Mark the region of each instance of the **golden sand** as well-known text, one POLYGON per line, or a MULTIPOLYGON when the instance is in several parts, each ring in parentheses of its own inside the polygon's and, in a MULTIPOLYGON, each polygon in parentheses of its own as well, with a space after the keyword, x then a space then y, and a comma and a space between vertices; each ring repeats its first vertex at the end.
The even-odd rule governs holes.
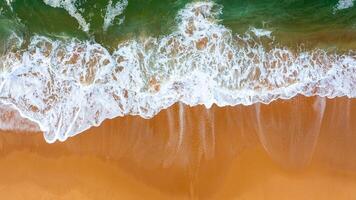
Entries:
POLYGON ((0 199, 248 199, 356 199, 356 155, 356 100, 344 98, 333 99, 297 97, 291 100, 279 100, 267 105, 240 106, 219 108, 214 106, 210 111, 202 107, 190 107, 178 104, 160 113, 152 119, 148 120, 131 116, 106 121, 99 127, 91 129, 62 143, 47 144, 40 133, 0 133, 0 199))

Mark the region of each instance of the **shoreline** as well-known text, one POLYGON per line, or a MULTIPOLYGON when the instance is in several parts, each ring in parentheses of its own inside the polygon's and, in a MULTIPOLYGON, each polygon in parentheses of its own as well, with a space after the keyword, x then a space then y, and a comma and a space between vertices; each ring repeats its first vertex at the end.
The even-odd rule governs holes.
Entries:
MULTIPOLYGON (((0 133, 0 163, 3 162, 1 173, 7 174, 3 180, 8 189, 20 192, 37 191, 36 198, 41 195, 54 198, 64 198, 98 199, 106 195, 113 198, 125 197, 133 199, 164 199, 174 195, 177 199, 198 198, 210 198, 225 197, 230 200, 236 198, 259 199, 261 191, 269 199, 287 197, 292 194, 297 199, 311 196, 317 199, 349 198, 356 195, 355 187, 356 183, 356 159, 353 159, 353 153, 356 149, 355 135, 356 100, 347 98, 327 99, 319 134, 307 132, 312 124, 319 124, 313 119, 319 111, 313 112, 313 106, 317 98, 313 97, 308 98, 300 96, 290 100, 278 100, 268 105, 260 105, 260 123, 272 124, 266 120, 274 118, 275 126, 268 129, 263 125, 257 128, 255 112, 256 106, 240 106, 219 108, 214 106, 209 111, 202 106, 194 107, 183 106, 183 117, 178 104, 161 112, 149 121, 133 115, 106 121, 99 127, 93 128, 66 141, 47 144, 40 133, 0 133), (327 187, 333 188, 327 195, 322 192, 327 187), (296 188, 301 188, 308 192, 301 194, 296 188), (279 187, 284 187, 281 192, 272 191, 279 187), (94 187, 97 178, 103 182, 94 187), (70 183, 81 183, 72 189, 70 183), (261 139, 261 127, 265 140, 261 139), (296 187, 284 188, 291 184, 296 187), (299 126, 293 126, 292 122, 296 122, 299 126), (54 178, 61 175, 61 180, 54 178), (307 142, 314 140, 315 144, 307 142), (94 190, 86 196, 89 190, 94 190), (277 121, 284 118, 284 122, 277 121), (351 196, 338 196, 347 194, 351 196)), ((3 191, 2 195, 9 194, 3 191)))

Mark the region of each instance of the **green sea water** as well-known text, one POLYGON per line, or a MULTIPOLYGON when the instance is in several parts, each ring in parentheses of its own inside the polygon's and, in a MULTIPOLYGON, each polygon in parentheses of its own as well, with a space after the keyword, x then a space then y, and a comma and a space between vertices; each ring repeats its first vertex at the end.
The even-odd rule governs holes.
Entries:
MULTIPOLYGON (((88 32, 81 30, 77 21, 64 8, 55 8, 45 4, 42 0, 15 0, 11 1, 1 0, 0 5, 0 39, 5 40, 9 32, 15 31, 28 37, 35 34, 44 35, 52 37, 74 37, 82 39, 92 39, 108 47, 116 47, 122 40, 145 36, 159 37, 171 33, 177 26, 176 16, 178 11, 191 1, 185 0, 129 0, 126 9, 115 20, 106 32, 102 29, 105 13, 109 0, 75 0, 75 6, 86 22, 90 24, 90 28, 88 32), (124 18, 123 23, 118 24, 118 18, 124 18)), ((356 48, 356 5, 346 9, 336 10, 338 0, 229 0, 215 0, 216 6, 222 6, 222 13, 220 17, 220 23, 229 28, 234 33, 242 34, 251 27, 262 28, 272 31, 277 41, 283 45, 292 46, 304 45, 308 47, 334 48, 347 50, 356 48)))

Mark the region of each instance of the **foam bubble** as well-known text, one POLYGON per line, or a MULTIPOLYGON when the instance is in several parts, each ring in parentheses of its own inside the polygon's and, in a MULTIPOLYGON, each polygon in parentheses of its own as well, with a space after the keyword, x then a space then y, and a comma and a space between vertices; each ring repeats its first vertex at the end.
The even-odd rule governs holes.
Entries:
POLYGON ((129 40, 119 45, 113 54, 99 44, 92 41, 66 40, 55 40, 40 36, 34 36, 26 50, 8 53, 1 58, 5 69, 1 74, 0 103, 14 106, 23 117, 30 119, 38 124, 48 142, 63 141, 93 126, 98 126, 105 119, 128 115, 139 115, 145 118, 152 117, 162 110, 177 102, 181 102, 192 106, 202 104, 209 108, 213 103, 222 106, 242 104, 249 105, 257 102, 268 103, 278 98, 291 98, 298 94, 309 96, 316 95, 331 97, 341 96, 356 97, 356 52, 342 55, 328 53, 319 49, 308 51, 293 51, 285 47, 269 46, 263 43, 262 39, 274 40, 272 38, 258 37, 267 34, 256 34, 233 35, 230 30, 217 22, 222 8, 211 2, 195 2, 188 5, 178 13, 177 19, 178 25, 176 32, 160 38, 146 38, 138 40, 129 40))
POLYGON ((254 33, 257 37, 268 37, 270 38, 272 33, 273 32, 265 29, 258 29, 254 27, 251 27, 249 30, 254 33))
POLYGON ((350 8, 354 6, 354 0, 339 0, 334 9, 337 10, 341 10, 350 8))
MULTIPOLYGON (((121 15, 127 6, 128 5, 128 1, 127 0, 123 0, 118 2, 114 5, 112 5, 112 0, 110 0, 107 6, 105 15, 104 19, 103 30, 106 31, 107 31, 108 27, 112 25, 113 23, 113 22, 117 16, 121 15)), ((120 18, 119 23, 119 24, 123 23, 124 19, 125 18, 120 18)))

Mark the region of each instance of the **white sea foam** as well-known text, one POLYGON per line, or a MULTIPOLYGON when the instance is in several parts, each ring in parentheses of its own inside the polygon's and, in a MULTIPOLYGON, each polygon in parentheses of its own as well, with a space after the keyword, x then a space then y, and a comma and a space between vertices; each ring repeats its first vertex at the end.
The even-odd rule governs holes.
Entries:
POLYGON ((251 27, 249 30, 254 33, 257 37, 264 37, 262 36, 268 37, 270 38, 272 33, 273 32, 265 29, 258 29, 254 27, 251 27))
POLYGON ((90 24, 86 22, 86 21, 82 15, 77 9, 75 6, 75 1, 77 0, 43 0, 44 3, 52 7, 57 8, 62 8, 66 10, 73 18, 75 18, 83 31, 88 32, 90 27, 90 24))
POLYGON ((350 8, 354 6, 354 0, 339 0, 334 9, 337 10, 341 10, 350 8))
MULTIPOLYGON (((122 0, 113 5, 112 0, 110 0, 108 4, 106 9, 106 13, 104 18, 103 29, 105 31, 107 31, 108 27, 112 25, 113 23, 113 22, 117 16, 121 15, 127 6, 128 5, 128 1, 126 0, 122 0)), ((118 23, 120 24, 123 23, 124 19, 124 17, 123 17, 121 18, 120 18, 118 23)))
POLYGON ((25 132, 40 132, 40 130, 36 123, 34 123, 27 119, 21 117, 18 111, 14 109, 7 105, 0 105, 0 130, 6 131, 25 132))
POLYGON ((7 4, 10 8, 12 11, 12 4, 13 0, 5 0, 7 4))
POLYGON ((104 119, 127 115, 139 115, 145 118, 151 118, 160 111, 177 102, 181 102, 192 106, 202 104, 209 107, 213 104, 220 106, 243 104, 247 105, 259 102, 268 103, 278 98, 290 98, 298 94, 309 96, 316 95, 332 97, 341 96, 356 97, 356 55, 354 51, 344 55, 331 54, 319 49, 297 52, 284 48, 273 46, 266 47, 260 43, 267 38, 258 34, 233 35, 230 30, 217 22, 222 9, 211 2, 197 2, 188 5, 178 13, 177 19, 178 27, 176 31, 162 38, 150 38, 127 41, 119 45, 112 54, 98 43, 73 39, 69 41, 55 40, 39 36, 34 36, 26 50, 8 53, 2 57, 2 66, 0 96, 0 103, 14 106, 22 116, 36 122, 44 133, 47 142, 63 141, 93 126, 98 126, 104 119))

